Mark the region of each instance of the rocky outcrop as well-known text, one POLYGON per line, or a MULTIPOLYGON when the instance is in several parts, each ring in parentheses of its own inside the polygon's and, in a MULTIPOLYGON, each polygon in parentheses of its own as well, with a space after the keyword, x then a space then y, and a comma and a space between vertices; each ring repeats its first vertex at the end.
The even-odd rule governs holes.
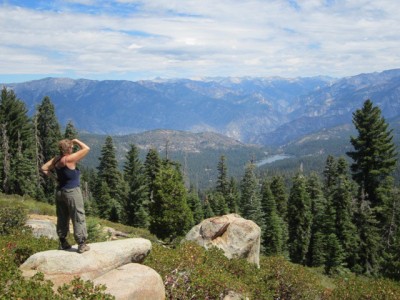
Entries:
POLYGON ((34 236, 38 237, 43 236, 48 237, 48 238, 57 240, 58 238, 55 225, 52 221, 48 220, 30 219, 26 222, 26 225, 32 229, 32 232, 34 236))
POLYGON ((119 240, 108 242, 94 243, 90 244, 90 251, 81 254, 77 253, 77 245, 68 251, 52 250, 37 253, 28 258, 20 267, 25 277, 31 277, 38 272, 42 272, 46 278, 52 281, 56 287, 69 282, 76 276, 78 276, 85 280, 92 280, 98 283, 105 284, 109 293, 122 296, 118 299, 150 299, 139 295, 149 295, 148 287, 153 285, 157 287, 156 291, 152 299, 164 299, 165 295, 164 285, 160 276, 153 270, 140 264, 151 250, 151 241, 140 238, 131 238, 129 239, 119 240))
POLYGON ((223 250, 226 257, 231 258, 244 258, 251 263, 255 264, 259 267, 260 242, 261 230, 259 226, 252 221, 243 218, 236 214, 230 214, 228 215, 220 216, 207 219, 194 227, 187 233, 185 240, 194 241, 207 249, 213 246, 217 247, 223 250))

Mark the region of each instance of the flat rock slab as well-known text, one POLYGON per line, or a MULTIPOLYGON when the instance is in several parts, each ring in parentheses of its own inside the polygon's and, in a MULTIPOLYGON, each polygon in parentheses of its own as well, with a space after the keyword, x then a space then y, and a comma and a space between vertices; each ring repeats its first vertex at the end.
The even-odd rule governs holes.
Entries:
POLYGON ((51 280, 56 287, 69 282, 76 276, 78 276, 85 280, 92 280, 114 269, 133 262, 142 262, 151 250, 151 241, 141 238, 131 238, 128 239, 89 244, 91 250, 79 255, 76 244, 72 249, 66 251, 60 250, 51 250, 36 253, 27 259, 20 267, 22 272, 25 277, 31 277, 38 272, 44 273, 46 279, 51 280))
POLYGON ((131 263, 117 268, 93 280, 95 285, 103 284, 107 286, 107 290, 105 292, 115 296, 117 300, 142 300, 146 299, 157 300, 161 300, 165 299, 165 288, 161 276, 151 268, 137 263, 131 263))

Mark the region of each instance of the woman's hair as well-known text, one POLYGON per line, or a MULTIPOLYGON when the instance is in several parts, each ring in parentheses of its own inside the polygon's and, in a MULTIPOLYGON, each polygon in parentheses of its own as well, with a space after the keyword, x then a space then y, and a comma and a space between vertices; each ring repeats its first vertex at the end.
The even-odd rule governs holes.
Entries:
POLYGON ((72 140, 68 139, 62 139, 58 144, 59 150, 61 155, 69 153, 70 150, 73 145, 73 144, 72 140))

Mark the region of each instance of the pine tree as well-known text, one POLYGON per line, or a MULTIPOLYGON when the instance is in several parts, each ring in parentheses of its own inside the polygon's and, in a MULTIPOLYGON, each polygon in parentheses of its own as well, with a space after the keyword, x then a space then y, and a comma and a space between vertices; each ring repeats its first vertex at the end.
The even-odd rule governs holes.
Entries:
POLYGON ((320 266, 324 264, 324 252, 325 248, 324 241, 324 228, 326 205, 326 200, 323 194, 321 184, 317 174, 313 172, 309 177, 307 181, 307 192, 310 197, 311 201, 311 213, 313 217, 311 229, 310 242, 308 253, 308 264, 311 266, 320 266))
POLYGON ((275 199, 275 200, 277 207, 277 212, 280 217, 286 222, 287 222, 287 205, 288 197, 286 192, 285 183, 283 177, 279 175, 275 175, 277 176, 273 176, 270 186, 271 191, 275 199))
POLYGON ((288 196, 286 190, 284 178, 280 175, 275 175, 277 176, 273 176, 270 185, 270 189, 272 193, 276 203, 277 207, 277 213, 282 221, 281 227, 282 233, 283 246, 282 250, 285 255, 288 255, 288 241, 289 237, 288 226, 288 219, 287 215, 288 207, 288 196))
POLYGON ((267 255, 274 255, 282 253, 283 247, 282 219, 278 216, 277 211, 275 200, 273 195, 270 189, 270 184, 266 179, 262 185, 261 196, 262 196, 261 200, 264 217, 265 230, 263 232, 262 240, 264 252, 267 255))
POLYGON ((400 250, 399 252, 400 246, 400 191, 398 187, 392 189, 388 201, 388 208, 391 210, 388 213, 388 217, 389 221, 385 229, 385 233, 383 241, 384 248, 383 257, 384 260, 382 269, 384 277, 388 277, 398 281, 400 280, 400 250))
POLYGON ((330 234, 327 238, 326 254, 325 269, 326 274, 331 274, 337 271, 337 270, 341 265, 343 261, 343 251, 340 244, 339 240, 336 236, 335 234, 330 234))
POLYGON ((78 137, 78 132, 73 123, 71 120, 69 120, 66 126, 64 134, 64 138, 66 139, 70 139, 70 140, 74 139, 78 137))
POLYGON ((84 200, 85 210, 85 214, 88 216, 93 216, 98 215, 98 211, 96 205, 98 203, 96 203, 94 198, 93 191, 95 189, 97 180, 97 173, 95 169, 91 168, 80 167, 81 173, 81 185, 82 195, 84 200))
POLYGON ((301 174, 297 174, 294 179, 288 202, 288 209, 289 247, 289 253, 291 261, 296 263, 305 264, 307 263, 307 254, 310 242, 311 234, 311 224, 312 220, 311 209, 311 201, 306 188, 306 178, 301 174))
POLYGON ((358 231, 359 241, 359 245, 357 253, 357 260, 353 269, 356 273, 364 273, 368 275, 375 275, 379 272, 380 254, 382 240, 379 231, 378 223, 374 209, 370 205, 370 201, 365 200, 365 196, 361 195, 358 203, 358 207, 354 215, 355 223, 358 231))
POLYGON ((231 178, 228 185, 228 194, 226 197, 226 203, 228 207, 229 212, 232 213, 238 213, 238 204, 240 196, 239 191, 238 185, 234 177, 231 177, 231 178))
POLYGON ((96 184, 96 199, 95 197, 96 205, 96 213, 100 218, 105 219, 109 219, 111 218, 112 210, 112 203, 113 199, 111 198, 109 189, 106 182, 104 181, 98 181, 96 184))
POLYGON ((147 153, 144 165, 145 167, 145 174, 146 174, 149 197, 150 201, 153 201, 153 196, 155 187, 154 186, 155 179, 158 173, 161 166, 161 160, 158 153, 156 149, 152 148, 147 153))
POLYGON ((359 262, 362 272, 374 274, 379 270, 379 259, 382 255, 383 246, 384 230, 387 226, 388 221, 387 216, 388 207, 384 195, 390 191, 383 191, 388 188, 385 183, 388 179, 395 168, 397 155, 395 146, 393 140, 392 130, 388 130, 388 125, 382 116, 379 107, 373 106, 372 100, 366 100, 362 108, 353 113, 353 122, 358 132, 358 137, 351 137, 351 142, 355 150, 347 153, 353 160, 351 167, 353 179, 359 184, 358 203, 358 209, 355 215, 355 223, 359 231, 360 243, 359 262))
POLYGON ((331 193, 332 188, 335 186, 335 181, 337 177, 337 167, 335 159, 332 155, 328 155, 327 160, 326 158, 325 168, 323 172, 324 178, 324 190, 326 195, 331 193))
POLYGON ((355 162, 350 166, 353 173, 353 178, 359 185, 366 199, 371 202, 371 208, 382 205, 382 201, 378 196, 378 189, 387 176, 391 174, 395 167, 397 154, 395 145, 393 142, 392 130, 388 130, 388 125, 385 120, 381 115, 381 111, 379 107, 373 106, 372 100, 366 100, 362 108, 353 113, 353 122, 358 132, 358 137, 351 137, 351 142, 355 150, 347 153, 355 162))
POLYGON ((139 149, 134 145, 132 145, 126 156, 126 162, 124 168, 124 179, 128 186, 128 192, 123 206, 125 215, 124 222, 125 224, 137 227, 148 228, 150 220, 149 219, 148 205, 149 200, 148 195, 148 188, 146 182, 146 176, 144 172, 144 166, 139 158, 139 149))
POLYGON ((245 173, 242 179, 241 184, 240 212, 243 218, 251 220, 255 222, 261 229, 263 231, 265 227, 264 221, 264 217, 261 204, 261 198, 259 186, 259 182, 255 174, 255 166, 253 163, 249 163, 245 169, 245 173))
POLYGON ((100 162, 98 168, 98 180, 102 181, 106 183, 109 189, 110 196, 113 198, 118 198, 119 193, 118 189, 121 181, 121 174, 118 168, 118 162, 117 162, 115 150, 112 138, 111 136, 107 136, 104 144, 101 151, 101 155, 99 159, 100 162))
POLYGON ((167 239, 172 240, 186 233, 194 223, 192 214, 187 203, 187 192, 185 188, 182 175, 178 168, 178 166, 167 161, 166 161, 161 164, 154 181, 154 190, 153 201, 150 205, 150 217, 151 215, 150 231, 162 239, 167 239))
MULTIPOLYGON (((49 97, 45 96, 36 110, 35 121, 39 149, 38 152, 39 156, 38 167, 59 154, 58 143, 62 139, 60 128, 60 126, 55 113, 55 108, 49 97)), ((41 183, 46 201, 50 203, 54 203, 54 193, 56 182, 50 178, 44 177, 41 183)))
POLYGON ((225 199, 223 195, 219 192, 213 191, 215 192, 212 192, 208 193, 208 200, 210 204, 211 208, 215 215, 221 216, 227 214, 229 211, 229 209, 225 201, 225 199))
POLYGON ((205 199, 203 204, 204 218, 205 219, 207 219, 215 216, 215 214, 212 209, 208 196, 207 194, 205 197, 205 199))
POLYGON ((217 182, 216 191, 222 194, 223 197, 227 197, 229 190, 227 172, 226 159, 224 155, 222 155, 219 160, 217 168, 218 172, 217 182))
POLYGON ((118 169, 118 164, 116 159, 115 150, 111 136, 107 136, 105 142, 101 151, 101 155, 99 159, 100 162, 98 167, 98 171, 95 196, 100 215, 106 216, 107 219, 115 221, 120 221, 122 218, 122 204, 125 190, 122 175, 118 169))
POLYGON ((27 114, 27 110, 24 103, 16 97, 13 91, 3 88, 1 94, 0 106, 1 152, 1 162, 2 164, 0 177, 2 181, 2 192, 9 194, 29 195, 35 198, 35 185, 37 173, 35 170, 35 146, 33 134, 34 133, 32 123, 27 114))
POLYGON ((204 218, 204 215, 203 206, 199 197, 197 190, 192 186, 191 185, 188 195, 187 202, 192 212, 193 217, 194 221, 195 224, 199 224, 204 218))
POLYGON ((41 103, 37 108, 37 126, 40 139, 41 146, 43 158, 45 162, 49 160, 55 156, 59 154, 58 147, 58 143, 62 138, 59 124, 57 118, 55 114, 55 109, 49 97, 45 96, 41 103))
POLYGON ((353 222, 353 187, 351 182, 347 175, 347 163, 344 158, 339 158, 337 165, 337 173, 336 184, 332 189, 331 200, 335 215, 334 221, 335 223, 335 231, 330 233, 335 233, 340 242, 343 253, 343 257, 347 263, 347 267, 351 268, 355 265, 356 253, 358 246, 357 230, 353 222))

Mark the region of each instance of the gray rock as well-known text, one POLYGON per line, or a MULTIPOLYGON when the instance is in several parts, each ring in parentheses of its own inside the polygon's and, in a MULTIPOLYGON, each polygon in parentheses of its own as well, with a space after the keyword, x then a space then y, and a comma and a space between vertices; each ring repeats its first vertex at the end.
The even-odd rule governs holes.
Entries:
POLYGON ((34 236, 38 237, 43 236, 48 237, 48 238, 57 240, 58 236, 56 231, 56 227, 54 223, 49 220, 42 220, 31 219, 27 220, 26 225, 31 228, 34 236))
POLYGON ((80 276, 83 280, 92 280, 126 264, 134 262, 142 262, 151 250, 151 241, 141 238, 132 238, 130 239, 120 240, 90 244, 90 251, 81 254, 77 253, 77 247, 76 245, 71 249, 67 251, 57 250, 51 250, 37 253, 28 258, 20 267, 25 277, 31 277, 38 272, 44 273, 46 279, 51 280, 56 287, 69 282, 76 276, 80 276))
POLYGON ((114 296, 119 300, 141 300, 146 299, 157 300, 161 300, 165 299, 165 288, 161 276, 151 268, 140 264, 130 263, 117 268, 93 280, 95 285, 102 284, 107 286, 106 292, 114 296))
POLYGON ((236 214, 227 215, 215 217, 204 220, 199 224, 192 228, 186 235, 185 240, 194 241, 207 249, 213 246, 217 247, 223 250, 226 257, 230 258, 244 258, 251 263, 256 264, 259 268, 260 243, 261 231, 260 227, 251 220, 247 220, 236 214))

